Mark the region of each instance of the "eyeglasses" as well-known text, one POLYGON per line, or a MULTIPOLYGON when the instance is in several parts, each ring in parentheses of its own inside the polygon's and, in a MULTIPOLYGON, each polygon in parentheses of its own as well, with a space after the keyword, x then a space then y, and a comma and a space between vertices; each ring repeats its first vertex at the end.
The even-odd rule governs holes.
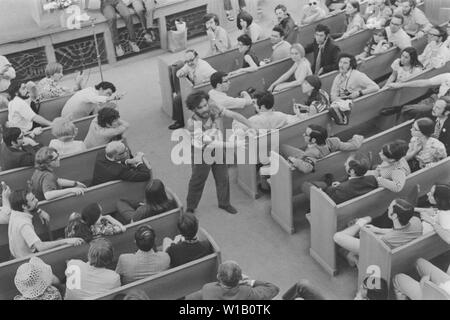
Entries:
POLYGON ((399 24, 393 23, 391 20, 390 25, 392 25, 400 27, 402 24, 399 24))
POLYGON ((312 2, 308 4, 310 5, 309 6, 317 5, 317 2, 312 2))

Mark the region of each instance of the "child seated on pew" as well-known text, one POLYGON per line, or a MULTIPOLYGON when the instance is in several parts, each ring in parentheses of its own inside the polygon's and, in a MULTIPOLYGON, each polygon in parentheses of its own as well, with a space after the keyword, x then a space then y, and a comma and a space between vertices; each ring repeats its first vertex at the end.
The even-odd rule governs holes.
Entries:
POLYGON ((49 144, 49 147, 56 149, 60 156, 64 156, 85 151, 86 147, 83 141, 76 141, 74 140, 78 132, 78 128, 74 124, 74 123, 65 118, 59 117, 53 120, 52 127, 52 135, 56 137, 56 139, 52 139, 49 144))
POLYGON ((162 181, 158 179, 152 179, 147 185, 145 189, 145 200, 142 202, 126 199, 119 199, 116 205, 119 216, 118 218, 122 223, 127 224, 142 220, 171 210, 177 207, 176 201, 167 194, 165 187, 162 181))
POLYGON ((199 226, 198 225, 198 220, 194 214, 188 213, 183 213, 179 219, 177 226, 180 232, 173 240, 166 237, 163 241, 163 250, 169 254, 171 261, 171 269, 178 266, 203 257, 211 253, 212 251, 210 243, 207 240, 199 239, 197 235, 199 226))
POLYGON ((374 30, 373 35, 369 42, 366 45, 363 52, 355 57, 358 61, 360 61, 364 59, 366 59, 374 55, 376 55, 386 51, 391 47, 387 39, 387 34, 385 29, 378 29, 374 30))
POLYGON ((125 232, 127 228, 118 221, 109 215, 103 215, 101 206, 97 203, 92 203, 83 208, 81 214, 76 212, 71 214, 68 225, 65 230, 65 237, 68 238, 78 237, 83 238, 86 242, 90 242, 94 238, 105 236, 109 236, 125 232))
POLYGON ((422 224, 419 218, 414 215, 414 206, 405 200, 401 199, 394 199, 389 206, 388 214, 393 223, 393 228, 379 228, 369 224, 373 219, 369 216, 358 219, 354 224, 343 230, 336 233, 333 238, 336 243, 348 252, 346 256, 348 263, 352 266, 356 266, 358 260, 360 244, 359 233, 361 229, 365 227, 374 233, 391 248, 396 248, 406 244, 422 235, 422 224))
POLYGON ((350 151, 359 149, 361 147, 364 137, 360 135, 354 135, 348 142, 343 142, 337 137, 328 137, 328 133, 326 129, 318 125, 310 124, 303 135, 307 146, 304 150, 288 145, 284 144, 280 146, 280 154, 289 161, 292 166, 293 167, 304 173, 313 172, 315 164, 318 160, 323 158, 331 153, 338 151, 350 151))

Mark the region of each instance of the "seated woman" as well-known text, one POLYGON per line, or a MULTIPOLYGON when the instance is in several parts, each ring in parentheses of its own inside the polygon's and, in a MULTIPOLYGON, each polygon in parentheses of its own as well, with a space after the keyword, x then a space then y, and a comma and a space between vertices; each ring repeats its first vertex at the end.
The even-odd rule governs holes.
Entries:
POLYGON ((346 256, 348 263, 352 266, 357 266, 360 245, 359 232, 364 226, 373 232, 392 249, 399 247, 421 236, 422 234, 422 224, 420 219, 414 215, 414 207, 408 202, 402 199, 394 199, 389 206, 388 213, 389 217, 393 222, 393 228, 382 229, 369 224, 373 219, 369 216, 359 219, 354 224, 343 230, 336 233, 333 238, 338 245, 349 252, 346 256))
POLYGON ((248 35, 252 41, 253 42, 255 42, 262 39, 263 35, 261 27, 253 21, 253 18, 248 12, 244 11, 240 11, 240 12, 237 17, 237 25, 238 29, 242 31, 242 33, 248 35))
POLYGON ((62 156, 82 152, 86 150, 86 147, 83 141, 76 141, 74 140, 78 132, 78 128, 70 121, 65 118, 59 117, 53 121, 52 126, 52 135, 56 137, 56 139, 52 139, 49 144, 49 147, 56 149, 58 153, 62 156))
POLYGON ((405 157, 408 148, 406 142, 401 140, 397 140, 393 142, 385 144, 379 154, 382 161, 383 162, 373 170, 368 171, 365 175, 372 175, 376 177, 379 186, 387 189, 393 192, 400 192, 403 188, 405 184, 406 178, 411 172, 411 171, 405 157))
POLYGON ((318 125, 311 124, 307 128, 304 134, 303 134, 307 147, 303 150, 284 144, 280 148, 280 154, 289 161, 292 165, 294 167, 300 171, 306 173, 312 172, 314 170, 315 162, 331 153, 339 150, 344 151, 350 151, 359 149, 361 147, 364 137, 360 135, 355 135, 347 142, 343 142, 337 137, 328 138, 328 133, 326 129, 318 125))
POLYGON ((88 132, 84 141, 84 143, 87 149, 93 148, 99 146, 105 145, 114 140, 122 140, 122 135, 129 127, 129 123, 121 119, 119 112, 115 109, 106 107, 99 110, 97 117, 91 122, 88 132))
POLYGON ((374 30, 373 35, 371 39, 366 45, 363 52, 355 57, 358 61, 369 58, 370 57, 374 55, 376 55, 386 51, 390 48, 390 44, 387 40, 387 34, 385 29, 376 29, 378 30, 374 30))
POLYGON ((347 26, 346 30, 342 36, 341 38, 346 38, 364 29, 365 27, 365 22, 360 12, 360 5, 358 1, 354 0, 351 0, 346 3, 345 13, 347 17, 347 26))
POLYGON ((104 238, 101 238, 91 241, 88 252, 88 263, 78 259, 73 259, 68 261, 66 271, 67 280, 66 284, 65 300, 87 300, 95 296, 108 293, 110 291, 121 286, 120 276, 114 271, 107 268, 112 266, 114 259, 114 252, 113 247, 110 241, 104 238), (79 270, 78 286, 69 285, 72 280, 71 276, 73 273, 74 268, 79 270))
POLYGON ((245 34, 238 37, 238 50, 243 56, 243 63, 241 68, 233 71, 228 74, 229 77, 235 76, 235 75, 249 72, 253 72, 259 69, 258 68, 260 63, 258 58, 254 52, 253 53, 252 46, 253 42, 248 35, 245 34))
POLYGON ((431 206, 431 208, 426 208, 416 207, 415 211, 420 213, 421 217, 424 222, 424 233, 434 230, 433 229, 432 225, 437 224, 442 228, 450 231, 450 184, 435 184, 427 194, 428 202, 431 206))
POLYGON ((304 104, 294 104, 294 113, 301 118, 304 118, 324 111, 328 109, 330 105, 330 101, 329 94, 325 90, 321 89, 322 84, 320 78, 315 75, 308 75, 305 80, 302 84, 302 92, 308 96, 308 98, 304 104))
POLYGON ((378 28, 376 29, 384 28, 387 22, 392 15, 392 11, 389 6, 389 0, 372 0, 367 7, 364 16, 365 21, 366 19, 366 27, 370 29, 378 28))
POLYGON ((408 162, 412 172, 413 172, 431 165, 447 157, 445 145, 440 141, 432 137, 435 128, 434 121, 428 118, 420 118, 414 122, 411 128, 411 133, 412 137, 410 141, 408 151, 405 157, 408 162))
POLYGON ((319 2, 319 0, 309 0, 307 4, 303 7, 303 13, 301 18, 298 24, 301 25, 306 25, 322 19, 326 17, 327 16, 327 12, 322 8, 319 2))
POLYGON ((20 294, 14 297, 14 300, 62 300, 62 296, 57 287, 60 283, 58 278, 53 274, 51 266, 46 264, 38 257, 33 256, 28 262, 24 263, 18 267, 14 280, 16 287, 20 294))
POLYGON ((57 97, 71 93, 75 91, 81 90, 85 84, 85 81, 82 75, 78 72, 75 80, 75 84, 73 88, 67 88, 60 84, 60 80, 62 79, 63 75, 63 67, 61 64, 54 62, 47 64, 45 69, 45 73, 46 77, 39 81, 37 86, 39 95, 38 94, 39 99, 48 99, 57 97))
POLYGON ((392 63, 391 67, 393 71, 386 83, 385 86, 390 83, 397 82, 403 82, 407 81, 418 74, 423 71, 423 67, 422 63, 418 59, 418 55, 416 49, 413 47, 407 47, 401 51, 401 56, 392 63))
POLYGON ((81 238, 87 242, 89 242, 94 238, 113 235, 125 232, 126 228, 118 221, 109 215, 103 215, 102 208, 98 203, 92 203, 82 209, 81 214, 75 212, 70 215, 68 225, 65 230, 65 238, 72 238, 77 237, 81 238))
POLYGON ((294 62, 291 68, 272 84, 268 89, 270 91, 276 92, 300 85, 304 82, 306 76, 313 74, 311 68, 310 62, 306 59, 305 55, 305 51, 304 47, 300 44, 296 43, 297 44, 293 44, 290 50, 291 58, 294 62), (288 82, 288 81, 292 76, 296 77, 294 81, 288 82))
POLYGON ((163 182, 158 179, 153 179, 147 184, 145 191, 145 203, 126 199, 121 199, 116 202, 117 210, 119 214, 119 218, 122 223, 126 224, 142 220, 171 210, 177 207, 176 201, 167 194, 163 182))
POLYGON ((58 153, 54 148, 44 147, 38 150, 35 156, 35 170, 31 178, 31 185, 33 193, 39 201, 50 200, 68 195, 82 195, 87 187, 81 182, 60 178, 57 177, 53 171, 56 168, 60 166, 60 157, 58 153))

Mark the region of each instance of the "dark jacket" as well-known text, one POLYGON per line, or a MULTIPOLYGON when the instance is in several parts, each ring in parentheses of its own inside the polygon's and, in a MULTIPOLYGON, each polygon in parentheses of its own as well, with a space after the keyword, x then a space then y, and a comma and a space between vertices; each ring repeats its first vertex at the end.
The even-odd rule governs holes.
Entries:
POLYGON ((188 242, 184 241, 177 243, 172 244, 166 251, 169 255, 171 260, 171 268, 173 268, 181 265, 201 258, 211 253, 212 249, 210 243, 207 241, 201 241, 199 240, 195 242, 188 242))
POLYGON ((219 284, 218 282, 205 284, 201 290, 190 295, 186 296, 186 300, 271 300, 278 294, 279 288, 271 283, 255 280, 253 287, 247 284, 240 284, 236 287, 232 288, 226 288, 219 284))
POLYGON ((143 164, 141 164, 137 167, 133 167, 126 165, 123 163, 114 162, 107 159, 104 149, 97 154, 94 170, 93 181, 92 185, 96 185, 107 182, 116 180, 120 180, 136 182, 147 181, 151 179, 151 171, 143 164))
POLYGON ((447 155, 450 155, 450 116, 444 123, 442 128, 438 139, 445 145, 447 153, 447 155))
MULTIPOLYGON (((34 166, 34 161, 36 149, 30 146, 23 146, 22 150, 15 149, 7 146, 3 141, 0 146, 0 171, 4 171, 21 167, 34 166)), ((39 145, 37 148, 41 147, 39 145)))
POLYGON ((373 190, 378 188, 378 183, 375 177, 371 175, 367 175, 369 176, 365 176, 349 179, 343 182, 335 187, 328 187, 325 191, 336 204, 339 204, 349 200, 365 194, 373 190))
POLYGON ((292 17, 288 14, 287 13, 287 17, 281 21, 278 25, 278 26, 282 28, 285 34, 284 39, 292 44, 297 37, 293 35, 296 30, 296 24, 292 17))
MULTIPOLYGON (((338 58, 341 51, 339 47, 329 38, 328 38, 322 51, 321 60, 321 65, 317 68, 323 67, 323 74, 333 71, 338 69, 338 58)), ((312 63, 312 70, 315 74, 316 66, 316 62, 319 50, 319 46, 315 40, 314 42, 309 45, 305 48, 305 52, 307 53, 313 52, 314 55, 312 63)))

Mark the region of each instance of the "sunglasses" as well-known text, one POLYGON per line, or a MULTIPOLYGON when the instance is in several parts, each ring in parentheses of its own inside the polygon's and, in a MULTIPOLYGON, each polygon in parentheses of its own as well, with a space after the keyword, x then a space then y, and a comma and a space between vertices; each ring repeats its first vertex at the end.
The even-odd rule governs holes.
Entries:
POLYGON ((311 2, 310 1, 309 6, 317 5, 319 3, 315 2, 311 2))

